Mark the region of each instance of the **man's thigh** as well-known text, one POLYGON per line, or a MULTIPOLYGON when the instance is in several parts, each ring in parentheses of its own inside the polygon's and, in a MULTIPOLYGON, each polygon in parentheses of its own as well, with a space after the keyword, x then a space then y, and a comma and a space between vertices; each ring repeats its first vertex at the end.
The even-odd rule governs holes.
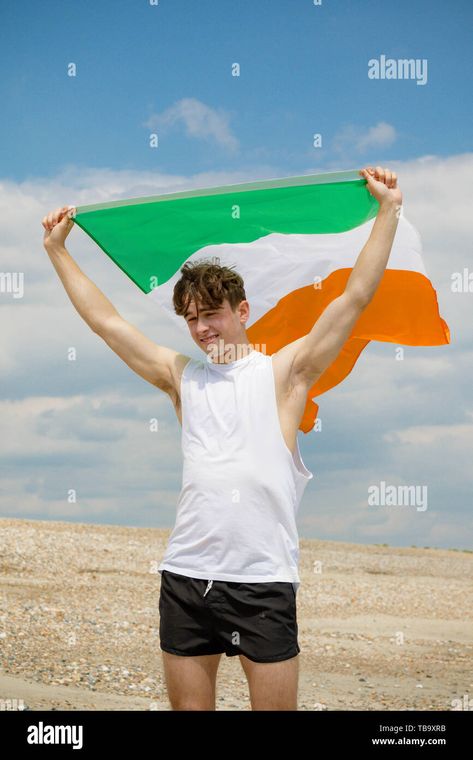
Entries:
POLYGON ((281 661, 261 663, 253 661, 240 654, 240 661, 248 681, 252 710, 297 710, 297 701, 299 666, 299 655, 281 661))
POLYGON ((222 654, 197 656, 179 656, 162 651, 165 677, 169 700, 173 710, 215 710, 216 686, 216 675, 222 654))

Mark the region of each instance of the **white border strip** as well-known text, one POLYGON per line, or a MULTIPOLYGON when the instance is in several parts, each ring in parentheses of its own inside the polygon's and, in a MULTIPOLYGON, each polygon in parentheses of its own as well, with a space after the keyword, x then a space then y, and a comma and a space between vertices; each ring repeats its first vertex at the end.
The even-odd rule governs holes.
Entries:
POLYGON ((233 192, 246 192, 246 191, 309 185, 325 184, 356 181, 365 182, 366 180, 359 174, 359 170, 347 170, 335 172, 280 178, 213 187, 195 189, 181 192, 119 200, 109 202, 75 207, 77 214, 117 207, 188 198, 193 197, 202 197, 233 192))

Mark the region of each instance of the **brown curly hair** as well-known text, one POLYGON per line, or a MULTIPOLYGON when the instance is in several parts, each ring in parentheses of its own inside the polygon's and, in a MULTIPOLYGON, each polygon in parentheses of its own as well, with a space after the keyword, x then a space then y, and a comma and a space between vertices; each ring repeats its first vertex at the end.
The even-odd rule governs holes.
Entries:
POLYGON ((173 304, 176 315, 185 316, 191 299, 195 299, 197 309, 199 299, 205 307, 218 308, 226 298, 234 312, 242 300, 246 300, 243 278, 230 267, 220 265, 218 257, 192 262, 186 262, 180 270, 182 276, 174 286, 173 295, 173 304))

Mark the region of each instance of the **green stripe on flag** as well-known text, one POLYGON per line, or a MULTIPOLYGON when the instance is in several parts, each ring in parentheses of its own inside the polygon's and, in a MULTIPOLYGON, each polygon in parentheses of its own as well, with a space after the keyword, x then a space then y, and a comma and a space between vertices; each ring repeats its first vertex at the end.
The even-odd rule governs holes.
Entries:
POLYGON ((262 183, 252 183, 137 199, 124 200, 92 206, 77 207, 75 221, 130 278, 146 293, 169 280, 191 255, 206 246, 223 244, 248 243, 272 233, 297 234, 322 234, 344 232, 362 224, 375 216, 379 205, 366 188, 366 182, 363 178, 342 181, 336 176, 344 173, 338 172, 331 175, 308 175, 304 177, 262 183), (261 189, 244 189, 256 185, 266 185, 261 189), (293 185, 295 179, 303 180, 305 184, 293 185), (279 186, 284 180, 287 186, 279 186))

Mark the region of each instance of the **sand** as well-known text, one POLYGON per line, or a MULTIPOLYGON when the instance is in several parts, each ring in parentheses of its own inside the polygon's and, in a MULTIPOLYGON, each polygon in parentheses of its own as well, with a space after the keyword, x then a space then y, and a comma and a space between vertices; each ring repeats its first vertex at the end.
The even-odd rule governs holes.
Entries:
MULTIPOLYGON (((168 530, 1 518, 0 524, 0 709, 65 710, 170 710, 164 682, 159 637, 158 607, 160 576, 157 571, 169 534, 168 530)), ((301 539, 300 586, 297 597, 300 653, 299 710, 451 710, 458 700, 473 699, 473 553, 452 550, 365 545, 301 539)), ((222 656, 217 683, 217 710, 250 710, 247 684, 238 658, 222 656)))

